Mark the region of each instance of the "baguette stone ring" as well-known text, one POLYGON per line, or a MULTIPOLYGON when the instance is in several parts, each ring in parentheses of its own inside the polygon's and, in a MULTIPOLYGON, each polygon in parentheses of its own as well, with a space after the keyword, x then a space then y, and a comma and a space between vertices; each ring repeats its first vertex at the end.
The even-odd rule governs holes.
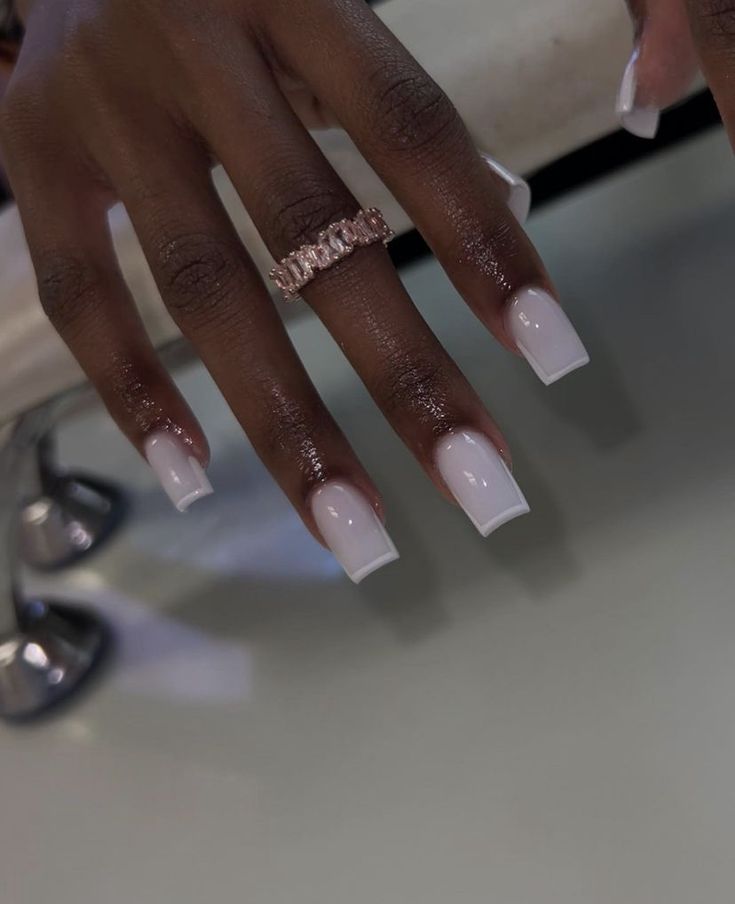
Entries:
POLYGON ((304 245, 284 258, 269 274, 270 278, 282 292, 286 302, 298 300, 302 289, 312 281, 320 271, 327 270, 350 255, 358 248, 381 242, 387 245, 394 236, 381 211, 375 208, 358 211, 354 218, 337 221, 318 234, 316 243, 304 245))

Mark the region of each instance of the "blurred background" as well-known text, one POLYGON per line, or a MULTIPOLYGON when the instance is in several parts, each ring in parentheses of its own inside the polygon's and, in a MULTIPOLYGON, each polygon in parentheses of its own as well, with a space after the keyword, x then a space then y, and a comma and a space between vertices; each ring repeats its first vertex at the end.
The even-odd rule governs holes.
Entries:
MULTIPOLYGON (((356 194, 385 209, 402 234, 391 248, 402 278, 427 320, 494 412, 508 436, 532 512, 483 541, 432 489, 314 317, 298 307, 288 329, 320 392, 384 493, 401 560, 358 587, 349 584, 330 555, 313 541, 263 469, 205 371, 179 339, 158 298, 123 210, 111 211, 118 253, 141 310, 212 444, 214 494, 184 517, 173 511, 143 463, 117 432, 41 314, 16 211, 8 197, 0 215, 0 419, 6 440, 21 418, 55 398, 45 452, 38 457, 32 430, 19 457, 35 471, 34 505, 67 473, 114 487, 125 504, 99 545, 83 529, 76 556, 51 571, 17 548, 4 565, 25 601, 51 601, 102 620, 105 656, 78 693, 40 719, 0 724, 0 896, 4 904, 244 901, 254 904, 476 904, 478 900, 516 904, 683 904, 732 901, 735 728, 734 530, 732 238, 735 222, 732 155, 709 95, 700 91, 664 116, 658 139, 643 143, 616 128, 614 97, 631 48, 630 25, 622 2, 578 0, 385 0, 376 9, 458 104, 481 148, 530 178, 536 202, 527 226, 592 357, 590 366, 547 389, 480 329, 408 221, 340 132, 326 132, 319 139, 356 194)), ((216 180, 239 231, 264 268, 268 260, 225 177, 216 180)), ((0 637, 0 702, 12 692, 1 670, 18 649, 8 632, 0 637)), ((6 469, 1 516, 16 520, 6 469)), ((25 526, 49 513, 24 508, 25 526)))

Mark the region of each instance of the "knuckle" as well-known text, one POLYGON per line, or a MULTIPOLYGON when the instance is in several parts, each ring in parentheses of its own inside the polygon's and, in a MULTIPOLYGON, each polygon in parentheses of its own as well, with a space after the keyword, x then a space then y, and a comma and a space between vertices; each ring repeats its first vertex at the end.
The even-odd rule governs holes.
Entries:
POLYGON ((719 43, 731 48, 735 39, 735 0, 697 0, 694 4, 701 28, 706 38, 715 43, 719 43))
POLYGON ((385 75, 381 74, 382 88, 375 99, 373 115, 375 132, 381 143, 388 151, 412 154, 420 153, 429 148, 440 147, 461 133, 462 125, 458 113, 445 93, 429 76, 422 72, 402 68, 385 79, 385 75))
POLYGON ((272 234, 277 235, 289 251, 316 240, 318 234, 332 223, 345 216, 354 214, 343 193, 324 184, 306 185, 302 182, 299 193, 276 207, 273 213, 272 234))
POLYGON ((65 15, 62 35, 66 59, 78 61, 82 59, 96 59, 102 49, 102 24, 104 16, 89 16, 86 10, 79 6, 70 6, 65 15))
POLYGON ((0 138, 7 139, 12 135, 14 122, 16 119, 16 111, 18 108, 18 103, 15 92, 8 90, 0 102, 0 138))
POLYGON ((158 254, 159 272, 162 278, 162 294, 169 309, 183 317, 195 315, 216 315, 234 297, 240 268, 237 257, 227 242, 206 233, 187 233, 168 239, 162 244, 158 254))
POLYGON ((24 88, 14 87, 6 92, 0 104, 0 142, 7 151, 26 144, 26 137, 30 129, 38 119, 37 100, 34 94, 24 88))
POLYGON ((0 146, 4 147, 6 150, 13 145, 15 141, 14 118, 11 105, 7 96, 0 104, 0 146))
POLYGON ((84 261, 67 254, 54 254, 45 256, 37 266, 37 279, 40 302, 46 315, 59 332, 66 334, 80 324, 85 323, 98 307, 100 300, 100 287, 98 278, 94 272, 84 261))

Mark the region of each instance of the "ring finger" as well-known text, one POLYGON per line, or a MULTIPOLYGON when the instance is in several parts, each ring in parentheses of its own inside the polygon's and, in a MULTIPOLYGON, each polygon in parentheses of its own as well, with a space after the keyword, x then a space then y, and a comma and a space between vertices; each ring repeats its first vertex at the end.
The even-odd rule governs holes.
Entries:
POLYGON ((284 65, 290 66, 334 113, 378 174, 401 202, 470 307, 501 343, 522 353, 541 380, 549 385, 590 360, 575 330, 556 301, 554 288, 531 242, 509 209, 498 181, 480 157, 456 109, 442 91, 365 3, 316 0, 308 4, 272 3, 267 8, 275 45, 284 65))

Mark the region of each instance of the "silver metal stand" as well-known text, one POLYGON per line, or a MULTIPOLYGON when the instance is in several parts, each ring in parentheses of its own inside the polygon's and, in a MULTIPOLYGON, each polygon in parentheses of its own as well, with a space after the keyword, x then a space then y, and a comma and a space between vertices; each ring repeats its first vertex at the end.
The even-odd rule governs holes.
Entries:
POLYGON ((0 719, 26 719, 37 715, 70 696, 78 688, 100 660, 105 649, 106 633, 104 626, 95 616, 75 607, 61 606, 25 595, 18 575, 17 536, 18 505, 23 503, 23 488, 29 484, 35 489, 30 471, 37 465, 36 447, 48 433, 54 406, 48 405, 24 417, 17 426, 8 444, 0 455, 0 719))
POLYGON ((62 473, 55 461, 53 435, 50 430, 39 441, 35 451, 35 467, 30 477, 31 484, 19 513, 18 534, 18 546, 24 561, 36 569, 51 570, 70 565, 92 552, 104 542, 120 524, 124 513, 124 500, 121 492, 113 485, 85 475, 62 473))

